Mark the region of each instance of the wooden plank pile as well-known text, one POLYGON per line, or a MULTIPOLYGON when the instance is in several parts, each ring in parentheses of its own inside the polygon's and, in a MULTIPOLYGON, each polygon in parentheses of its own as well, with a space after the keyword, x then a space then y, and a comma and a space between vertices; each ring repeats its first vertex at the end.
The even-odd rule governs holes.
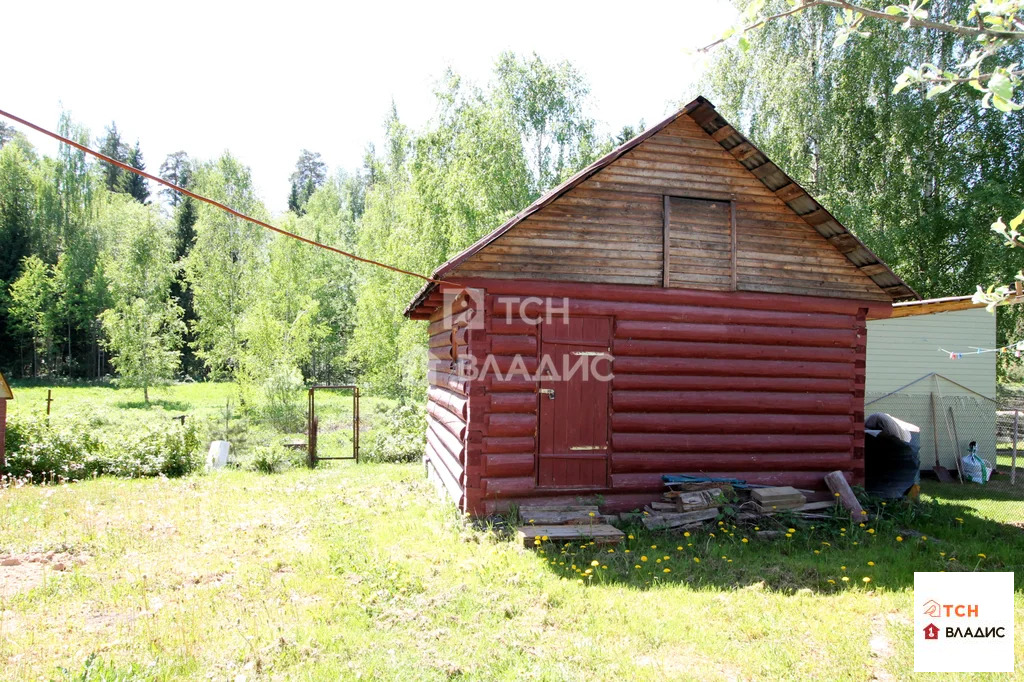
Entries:
POLYGON ((705 483, 675 484, 672 490, 666 491, 661 502, 653 502, 645 508, 642 522, 650 530, 685 529, 699 527, 703 522, 716 518, 720 511, 719 506, 726 492, 731 492, 731 486, 719 485, 712 487, 705 483))
POLYGON ((786 486, 782 487, 756 488, 751 491, 751 498, 756 510, 766 514, 780 511, 798 509, 806 504, 806 497, 793 487, 786 486))
POLYGON ((520 522, 524 524, 518 528, 517 535, 526 547, 533 547, 536 540, 559 542, 589 539, 598 544, 616 544, 622 541, 626 535, 622 531, 605 522, 609 519, 601 514, 597 505, 528 505, 519 508, 520 522))

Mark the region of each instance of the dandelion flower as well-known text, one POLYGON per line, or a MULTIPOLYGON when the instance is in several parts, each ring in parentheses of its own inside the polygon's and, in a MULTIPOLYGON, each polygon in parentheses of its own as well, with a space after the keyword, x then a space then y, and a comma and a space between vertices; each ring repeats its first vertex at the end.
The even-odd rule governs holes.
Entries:
POLYGON ((841 565, 841 570, 845 571, 847 567, 844 564, 842 567, 841 565))
POLYGON ((684 537, 690 537, 690 533, 691 532, 688 531, 684 532, 684 537))
POLYGON ((820 554, 820 550, 814 550, 813 553, 817 555, 820 554))
POLYGON ((669 555, 665 555, 663 558, 664 561, 666 561, 670 560, 670 556, 669 555))
POLYGON ((631 540, 635 539, 634 536, 635 535, 630 534, 629 536, 628 534, 628 539, 631 540))
POLYGON ((865 583, 869 583, 871 582, 871 578, 866 576, 862 578, 862 581, 865 583))
POLYGON ((792 533, 787 533, 786 532, 785 537, 790 538, 792 537, 792 533))
POLYGON ((923 541, 927 541, 927 536, 923 536, 923 534, 920 539, 923 541))
POLYGON ((834 497, 838 498, 840 497, 840 493, 834 493, 834 497))
POLYGON ((646 562, 648 559, 648 557, 644 555, 645 556, 641 556, 640 560, 643 562, 646 562))
POLYGON ((682 551, 683 549, 683 547, 681 546, 677 546, 677 551, 682 551))
POLYGON ((669 568, 664 568, 663 571, 663 573, 670 573, 671 571, 671 569, 669 568))
POLYGON ((657 545, 651 545, 651 549, 657 549, 657 545))
POLYGON ((977 556, 983 559, 987 558, 985 554, 983 553, 979 553, 977 556))
POLYGON ((840 530, 840 531, 845 532, 847 529, 845 527, 841 527, 840 530))
POLYGON ((596 560, 594 560, 591 562, 591 566, 598 566, 600 562, 596 560))
POLYGON ((745 537, 741 539, 742 544, 743 543, 748 543, 748 538, 745 537))
POLYGON ((595 517, 595 513, 590 511, 588 515, 591 517, 595 517))
POLYGON ((902 542, 903 540, 902 536, 897 536, 896 539, 897 542, 902 542))
POLYGON ((635 569, 641 569, 641 565, 640 564, 636 564, 635 567, 635 569))
POLYGON ((754 529, 755 531, 759 531, 760 529, 759 527, 755 526, 754 529))
POLYGON ((796 529, 794 528, 789 528, 788 531, 790 533, 795 533, 796 531, 796 529))
POLYGON ((960 523, 962 523, 965 521, 961 518, 957 517, 955 517, 955 520, 960 523))
POLYGON ((694 557, 694 561, 695 563, 699 563, 700 561, 699 557, 694 557))
POLYGON ((844 576, 840 579, 844 582, 848 582, 849 581, 849 577, 848 576, 844 576))
POLYGON ((831 579, 828 579, 827 582, 831 584, 836 584, 835 580, 831 579))
POLYGON ((608 568, 607 565, 602 565, 601 567, 602 569, 606 569, 608 568))
POLYGON ((869 566, 874 566, 875 564, 876 563, 872 561, 868 561, 867 564, 869 566))
POLYGON ((869 528, 867 531, 867 533, 872 534, 876 533, 874 528, 869 528))
POLYGON ((867 524, 861 523, 860 522, 859 527, 863 528, 867 526, 865 525, 867 524))
POLYGON ((609 548, 608 553, 615 553, 615 550, 614 549, 610 549, 609 548))
POLYGON ((541 539, 544 541, 548 541, 548 539, 549 539, 547 535, 543 535, 541 539))
POLYGON ((535 523, 534 519, 529 519, 528 523, 530 524, 534 524, 535 523))

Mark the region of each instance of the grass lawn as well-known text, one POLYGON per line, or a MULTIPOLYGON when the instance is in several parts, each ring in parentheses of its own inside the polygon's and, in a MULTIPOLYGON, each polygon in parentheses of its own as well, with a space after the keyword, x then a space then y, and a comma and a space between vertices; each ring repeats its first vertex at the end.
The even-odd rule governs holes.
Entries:
MULTIPOLYGON (((6 679, 355 679, 604 680, 729 679, 870 679, 874 676, 910 677, 912 666, 912 583, 914 570, 1009 570, 1017 572, 1016 614, 1024 616, 1024 546, 1018 530, 979 517, 968 499, 928 510, 915 526, 927 539, 905 534, 897 541, 898 521, 881 523, 876 534, 852 524, 793 523, 793 538, 757 541, 749 529, 726 527, 685 537, 633 530, 633 538, 613 552, 596 546, 522 548, 500 531, 471 525, 436 496, 417 465, 344 464, 271 476, 234 471, 174 480, 91 480, 67 486, 0 490, 0 554, 56 553, 69 559, 65 572, 34 564, 0 568, 0 676, 6 679), (15 569, 24 572, 21 583, 7 580, 15 569)), ((1023 629, 1017 627, 1018 665, 1024 665, 1023 629)))

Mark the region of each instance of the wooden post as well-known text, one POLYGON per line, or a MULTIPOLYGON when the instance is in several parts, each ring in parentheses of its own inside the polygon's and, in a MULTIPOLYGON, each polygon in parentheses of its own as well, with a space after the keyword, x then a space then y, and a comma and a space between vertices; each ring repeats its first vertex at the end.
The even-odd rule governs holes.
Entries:
POLYGON ((862 513, 863 510, 852 489, 841 471, 835 471, 828 474, 824 477, 825 482, 829 489, 838 497, 841 504, 850 511, 851 517, 855 520, 860 520, 866 515, 862 513))
MULTIPOLYGON (((1011 465, 1011 485, 1015 484, 1016 465, 1017 455, 1017 446, 1019 415, 1019 409, 1014 409, 1013 434, 1013 439, 1011 465)), ((0 447, 0 452, 2 452, 2 447, 0 447)))
POLYGON ((46 402, 47 406, 46 413, 49 418, 51 411, 51 403, 53 402, 52 395, 52 389, 48 389, 46 402))
POLYGON ((3 398, 0 398, 0 474, 2 474, 2 470, 6 468, 5 447, 6 423, 6 412, 7 400, 3 398))

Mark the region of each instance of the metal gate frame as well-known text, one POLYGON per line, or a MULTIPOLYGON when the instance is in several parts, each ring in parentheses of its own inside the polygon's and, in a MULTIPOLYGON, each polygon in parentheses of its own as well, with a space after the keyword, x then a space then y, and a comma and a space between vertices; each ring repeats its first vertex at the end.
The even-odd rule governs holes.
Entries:
POLYGON ((315 468, 319 461, 328 460, 354 460, 357 464, 359 460, 359 387, 355 385, 317 385, 309 388, 308 393, 307 440, 308 464, 310 468, 315 468), (315 403, 315 394, 316 390, 351 390, 353 399, 353 455, 348 457, 318 457, 317 452, 318 424, 315 403))

